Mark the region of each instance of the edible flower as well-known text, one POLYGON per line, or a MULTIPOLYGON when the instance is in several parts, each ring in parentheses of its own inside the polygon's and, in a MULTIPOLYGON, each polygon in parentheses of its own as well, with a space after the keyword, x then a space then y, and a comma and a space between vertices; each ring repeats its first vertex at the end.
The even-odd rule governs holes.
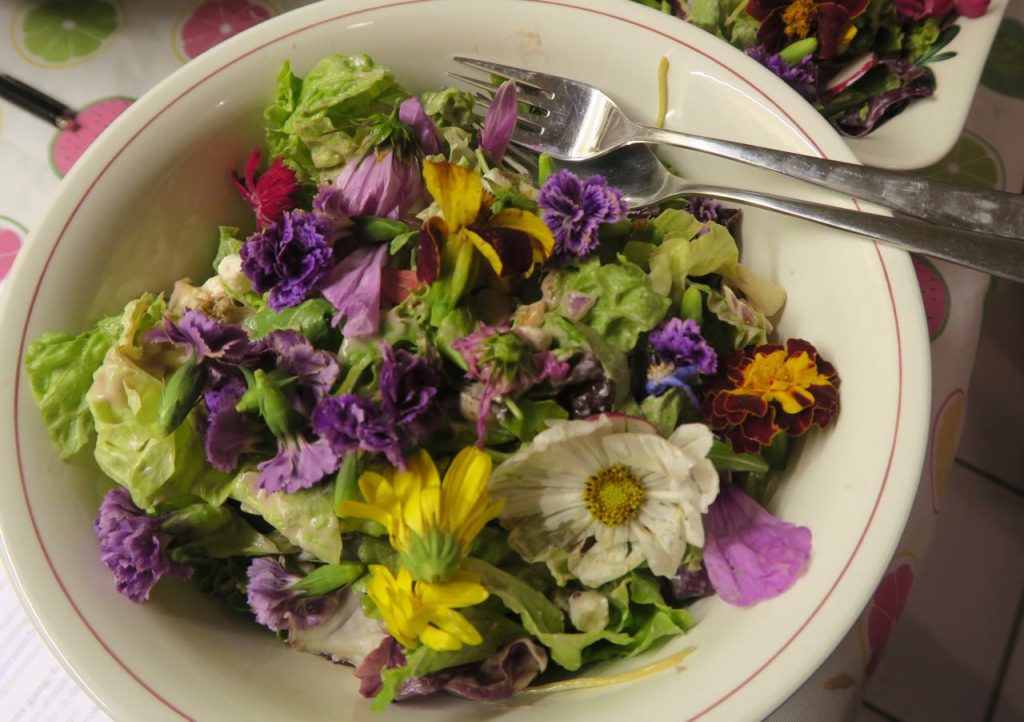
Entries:
POLYGON ((769 53, 777 53, 790 43, 810 37, 816 38, 818 42, 818 57, 823 60, 831 59, 847 47, 857 32, 853 21, 867 9, 869 0, 748 0, 745 13, 762 22, 756 37, 769 53))
POLYGON ((311 291, 318 288, 334 265, 333 245, 339 233, 334 224, 319 215, 300 210, 284 212, 281 221, 273 223, 249 237, 241 248, 242 269, 258 293, 269 292, 268 303, 271 309, 278 312, 298 304, 307 298, 311 291))
POLYGON ((371 578, 367 586, 367 592, 380 613, 390 634, 405 647, 412 648, 422 644, 431 649, 442 651, 455 651, 466 645, 473 646, 481 644, 483 640, 479 632, 457 609, 477 605, 486 600, 489 594, 474 575, 465 571, 458 571, 448 582, 434 583, 415 581, 408 569, 400 567, 396 577, 387 567, 380 565, 369 565, 371 578))
POLYGON ((231 377, 215 387, 208 389, 204 395, 204 401, 207 411, 204 440, 204 448, 207 459, 213 467, 221 471, 230 472, 237 468, 239 459, 243 454, 254 451, 259 447, 263 437, 261 425, 250 416, 239 412, 236 407, 247 389, 240 378, 231 377))
POLYGON ((425 358, 385 344, 383 351, 384 359, 380 373, 380 390, 384 412, 395 425, 407 429, 424 421, 424 417, 433 407, 439 390, 440 378, 436 370, 425 358))
POLYGON ((497 213, 491 212, 495 197, 485 190, 481 175, 474 170, 448 162, 436 162, 427 160, 423 172, 428 192, 439 204, 442 214, 427 217, 420 234, 417 273, 423 283, 433 283, 445 272, 452 278, 448 301, 451 306, 460 298, 472 275, 476 252, 484 258, 498 277, 530 276, 536 263, 543 263, 551 254, 555 241, 549 228, 540 218, 531 212, 516 208, 506 208, 497 213))
POLYGON ((646 388, 648 394, 657 396, 674 387, 683 391, 690 399, 695 407, 699 405, 691 385, 701 375, 713 375, 717 370, 718 360, 716 354, 701 335, 699 325, 692 319, 683 320, 673 317, 649 333, 648 338, 653 354, 652 363, 648 370, 646 388))
POLYGON ((514 82, 510 80, 503 83, 496 92, 489 106, 482 125, 479 137, 480 148, 494 164, 499 162, 503 156, 509 142, 517 120, 517 107, 518 91, 514 82))
POLYGON ((256 173, 261 161, 261 151, 257 145, 250 155, 247 161, 243 178, 236 173, 232 174, 232 179, 240 194, 256 215, 258 226, 263 227, 280 221, 284 212, 294 207, 294 196, 298 188, 296 173, 284 165, 282 158, 274 158, 269 168, 257 178, 256 173))
POLYGON ((406 460, 404 470, 366 471, 359 478, 359 488, 365 501, 344 501, 339 508, 343 515, 372 519, 387 528, 392 546, 400 553, 402 562, 418 581, 438 582, 448 580, 456 573, 460 560, 468 554, 471 544, 487 522, 496 517, 503 506, 502 500, 490 501, 487 485, 491 470, 491 459, 486 453, 473 447, 466 447, 455 456, 441 481, 437 468, 427 451, 420 450, 406 460))
POLYGON ((168 549, 171 539, 170 535, 161 532, 161 518, 148 516, 133 503, 130 493, 125 488, 117 488, 108 492, 101 503, 98 515, 92 526, 99 540, 101 560, 114 574, 117 591, 135 602, 147 601, 154 585, 165 575, 186 579, 192 576, 192 568, 170 560, 168 549))
POLYGON ((734 351, 723 359, 721 374, 709 380, 701 406, 702 415, 711 428, 723 435, 737 453, 758 453, 780 433, 796 436, 804 434, 813 426, 825 429, 839 411, 838 387, 839 379, 833 366, 819 356, 813 345, 801 339, 789 339, 785 347, 769 344, 734 351))
POLYGON ((482 446, 485 440, 487 420, 490 414, 492 402, 499 397, 517 395, 546 380, 563 378, 568 374, 569 366, 566 362, 558 360, 551 352, 539 350, 531 345, 521 331, 504 327, 493 328, 481 324, 480 330, 451 342, 452 349, 460 353, 468 365, 465 378, 481 382, 483 386, 476 417, 478 438, 477 445, 482 446))
POLYGON ((792 64, 786 61, 780 53, 769 53, 764 45, 758 44, 746 49, 746 54, 768 69, 800 94, 804 99, 812 102, 817 99, 818 66, 814 61, 813 53, 808 53, 799 60, 792 64))
POLYGON ((422 200, 424 193, 418 160, 414 158, 401 160, 392 147, 372 150, 358 160, 353 160, 346 164, 332 185, 324 187, 317 195, 315 206, 333 215, 372 216, 396 219, 402 216, 422 200))
POLYGON ((811 533, 808 528, 781 521, 765 510, 734 484, 723 484, 718 498, 704 517, 706 539, 703 554, 705 567, 713 589, 725 602, 744 607, 779 595, 791 587, 806 567, 811 549, 811 533))
POLYGON ((383 453, 393 465, 402 466, 404 462, 401 453, 401 441, 398 427, 384 411, 381 405, 368 398, 352 393, 324 398, 312 415, 312 426, 314 433, 327 442, 338 459, 356 450, 372 453, 383 453))
POLYGON ((387 260, 387 245, 372 246, 364 245, 353 250, 331 271, 325 282, 322 294, 337 310, 332 324, 338 325, 342 318, 347 319, 341 333, 348 338, 376 333, 379 326, 382 285, 382 269, 387 260))
POLYGON ((545 562, 554 575, 564 574, 561 564, 585 585, 594 588, 615 579, 646 562, 653 574, 672 579, 680 566, 688 544, 701 547, 705 537, 701 519, 718 493, 719 475, 706 457, 712 443, 711 431, 702 424, 680 425, 668 439, 663 439, 651 425, 639 419, 603 415, 594 420, 564 421, 538 434, 533 441, 502 463, 491 476, 491 493, 507 501, 499 520, 510 530, 509 545, 529 562, 545 562))
POLYGON ((918 21, 928 18, 942 19, 955 9, 957 14, 969 18, 979 18, 987 12, 991 0, 948 0, 896 0, 895 4, 898 16, 904 21, 918 21))
POLYGON ((292 629, 304 629, 318 625, 338 606, 339 594, 311 596, 303 589, 293 587, 303 578, 290 572, 276 559, 268 557, 259 557, 252 560, 247 570, 248 584, 246 590, 247 602, 259 623, 276 632, 288 631, 292 629))
POLYGON ((585 258, 594 252, 598 245, 598 231, 601 225, 621 221, 628 210, 620 190, 609 185, 603 176, 597 175, 583 180, 570 171, 564 169, 550 175, 539 191, 538 204, 543 212, 543 218, 554 234, 555 244, 552 259, 557 262, 585 258))

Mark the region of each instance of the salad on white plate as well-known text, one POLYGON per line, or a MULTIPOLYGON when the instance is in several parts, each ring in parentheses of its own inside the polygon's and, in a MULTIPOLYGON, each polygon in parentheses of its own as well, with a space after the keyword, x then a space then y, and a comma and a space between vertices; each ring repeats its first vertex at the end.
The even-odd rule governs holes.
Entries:
POLYGON ((580 675, 602 661, 636 656, 693 627, 692 600, 714 594, 730 605, 749 606, 786 592, 811 562, 811 530, 779 520, 765 509, 790 462, 796 438, 831 424, 839 409, 839 375, 808 340, 775 338, 772 321, 784 312, 785 291, 739 263, 739 212, 703 198, 632 211, 602 177, 582 179, 541 159, 537 178, 516 172, 504 157, 518 108, 514 85, 499 86, 485 118, 474 115, 474 98, 453 87, 414 96, 370 57, 333 55, 299 78, 287 62, 278 74, 276 98, 265 112, 266 144, 226 177, 253 211, 252 227, 210 229, 211 277, 144 294, 78 336, 48 332, 31 343, 24 358, 34 397, 62 459, 89 449, 112 484, 94 519, 99 552, 120 594, 142 603, 164 576, 186 579, 273 632, 294 648, 354 666, 361 692, 380 710, 392 701, 444 691, 482 701, 624 680, 673 666, 686 650, 622 676, 580 675))

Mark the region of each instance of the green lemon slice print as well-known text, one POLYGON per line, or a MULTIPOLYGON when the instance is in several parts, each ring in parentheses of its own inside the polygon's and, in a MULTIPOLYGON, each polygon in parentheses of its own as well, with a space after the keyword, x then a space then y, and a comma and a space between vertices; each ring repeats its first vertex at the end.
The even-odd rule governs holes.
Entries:
POLYGON ((933 165, 918 171, 919 175, 939 180, 951 181, 982 188, 1000 188, 1004 176, 1001 160, 993 148, 978 136, 969 132, 965 132, 951 151, 941 160, 933 165))
POLYGON ((121 14, 118 7, 109 0, 44 0, 29 7, 22 16, 15 16, 13 32, 16 48, 27 61, 37 65, 62 67, 79 62, 103 48, 121 24, 121 14))

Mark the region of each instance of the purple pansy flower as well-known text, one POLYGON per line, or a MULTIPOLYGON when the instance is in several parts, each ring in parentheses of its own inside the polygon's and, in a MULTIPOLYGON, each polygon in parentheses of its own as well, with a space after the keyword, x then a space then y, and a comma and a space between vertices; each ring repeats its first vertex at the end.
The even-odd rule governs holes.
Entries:
POLYGON ((321 189, 313 205, 331 218, 337 215, 358 216, 374 216, 396 219, 404 215, 424 198, 425 191, 418 158, 400 159, 391 147, 381 150, 373 150, 357 161, 353 160, 346 164, 333 184, 321 189))
POLYGON ((353 394, 325 398, 314 412, 312 419, 313 431, 327 443, 337 458, 356 450, 360 450, 372 453, 383 452, 393 465, 405 468, 396 424, 384 412, 380 405, 367 398, 353 394))
POLYGON ((347 337, 377 333, 380 316, 382 269, 387 259, 387 244, 376 246, 361 246, 353 251, 335 267, 331 273, 323 290, 323 295, 338 310, 332 322, 337 325, 343 317, 347 319, 342 332, 347 337))
POLYGON ((717 594, 728 603, 739 606, 750 606, 759 601, 777 596, 790 588, 805 568, 811 551, 811 533, 809 529, 781 521, 765 510, 735 485, 723 482, 718 497, 703 517, 705 534, 704 561, 709 578, 717 594))
POLYGON ((230 377, 217 387, 207 390, 204 399, 208 412, 204 441, 204 448, 208 460, 213 467, 224 472, 231 472, 237 467, 239 458, 242 454, 251 452, 257 449, 264 437, 262 425, 252 417, 237 411, 236 407, 246 390, 245 384, 238 377, 230 377))
POLYGON ((514 82, 510 80, 502 84, 496 92, 484 118, 479 136, 479 146, 495 164, 499 162, 503 156, 509 142, 517 120, 517 105, 518 91, 514 82))
POLYGON ((414 133, 421 151, 425 154, 430 155, 441 153, 441 140, 434 122, 427 115, 420 101, 415 95, 400 103, 398 117, 400 121, 410 127, 414 133))
POLYGON ((278 452, 276 456, 259 464, 257 468, 259 474, 256 484, 259 489, 272 493, 280 492, 291 493, 312 487, 327 475, 336 471, 339 465, 339 460, 329 444, 323 439, 308 441, 301 435, 295 434, 286 436, 278 440, 278 452))
POLYGON ((249 237, 241 249, 242 269, 258 293, 269 292, 268 303, 275 312, 298 304, 323 282, 334 263, 333 246, 339 235, 339 230, 332 222, 317 214, 300 210, 286 211, 280 222, 274 223, 249 237))
POLYGON ((550 351, 537 351, 522 334, 506 327, 489 327, 482 324, 479 330, 452 342, 451 347, 462 355, 467 364, 466 378, 481 382, 483 386, 477 413, 477 445, 482 447, 486 436, 486 427, 492 401, 503 395, 517 395, 546 380, 560 380, 569 373, 569 364, 556 358, 550 351))
POLYGON ((99 541, 102 562, 114 573, 117 591, 135 602, 146 601, 149 597, 151 589, 162 576, 169 575, 184 579, 191 578, 192 568, 170 560, 167 548, 171 540, 170 536, 160 531, 161 518, 148 516, 132 502, 130 493, 125 488, 117 488, 108 492, 101 504, 93 526, 99 541))
POLYGON ((818 67, 814 60, 813 54, 808 54, 794 65, 790 65, 779 53, 772 54, 768 52, 764 45, 758 44, 747 49, 746 54, 764 66, 795 90, 805 99, 812 102, 818 98, 818 67))
POLYGON ((695 407, 700 406, 691 385, 699 380, 699 375, 714 375, 718 366, 717 355, 700 334, 700 326, 691 319, 683 320, 673 317, 649 333, 648 340, 652 350, 653 360, 648 370, 645 388, 649 395, 658 396, 675 387, 684 392, 695 407))
POLYGON ((426 359, 403 350, 386 345, 384 349, 384 360, 380 373, 380 387, 383 410, 395 425, 403 427, 418 422, 431 407, 437 394, 440 380, 437 372, 426 359))
POLYGON ((594 252, 598 245, 598 229, 602 224, 618 222, 626 216, 627 208, 620 190, 610 186, 603 176, 592 176, 584 180, 567 170, 562 170, 550 175, 540 190, 538 204, 543 212, 543 218, 555 237, 555 244, 552 258, 557 264, 574 258, 582 259, 594 252))
POLYGON ((273 631, 278 632, 294 629, 304 629, 318 625, 334 610, 339 600, 339 594, 329 594, 310 598, 304 591, 290 588, 302 578, 288 572, 279 561, 268 557, 259 557, 252 560, 247 570, 248 583, 247 590, 247 601, 258 622, 273 631))

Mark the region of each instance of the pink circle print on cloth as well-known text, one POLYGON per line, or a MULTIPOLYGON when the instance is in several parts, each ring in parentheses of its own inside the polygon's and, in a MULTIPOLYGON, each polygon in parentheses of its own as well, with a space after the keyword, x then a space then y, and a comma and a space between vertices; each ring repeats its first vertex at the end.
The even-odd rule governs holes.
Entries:
POLYGON ((187 59, 192 59, 230 37, 271 17, 274 13, 265 5, 247 0, 204 0, 185 19, 178 34, 179 52, 187 59))
POLYGON ((62 130, 55 137, 51 147, 51 159, 54 169, 59 176, 63 177, 78 159, 93 142, 132 102, 129 98, 111 98, 95 102, 78 111, 76 117, 78 128, 62 130))
POLYGON ((9 219, 0 216, 0 283, 7 276, 14 262, 16 256, 22 244, 24 228, 9 219))
POLYGON ((867 629, 868 645, 870 654, 865 673, 869 677, 873 674, 879 663, 893 628, 901 615, 910 592, 914 576, 911 565, 906 562, 901 562, 883 578, 874 594, 867 620, 867 629))

